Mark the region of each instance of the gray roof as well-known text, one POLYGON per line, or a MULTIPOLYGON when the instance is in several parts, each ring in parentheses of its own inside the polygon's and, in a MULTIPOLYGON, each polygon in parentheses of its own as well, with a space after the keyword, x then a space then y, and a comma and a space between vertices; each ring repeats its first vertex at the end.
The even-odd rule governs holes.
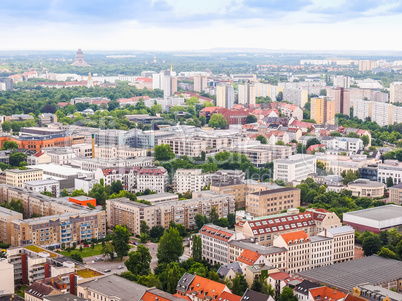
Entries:
POLYGON ((308 295, 310 289, 312 288, 321 287, 321 285, 316 283, 311 282, 307 280, 303 280, 300 284, 296 285, 295 292, 300 294, 307 295, 308 295))
POLYGON ((44 301, 82 301, 86 301, 89 299, 82 298, 75 295, 73 295, 69 293, 65 293, 61 294, 49 296, 44 297, 44 301))
POLYGON ((242 273, 242 271, 238 262, 234 262, 229 264, 220 266, 217 272, 220 277, 225 277, 232 268, 236 274, 237 271, 238 273, 242 273))
POLYGON ((345 216, 355 216, 373 220, 378 221, 383 221, 393 219, 401 218, 402 214, 402 207, 397 205, 388 205, 384 206, 376 207, 360 210, 354 211, 346 213, 343 214, 345 220, 345 216))
POLYGON ((353 228, 349 226, 343 226, 339 227, 331 228, 327 229, 327 232, 329 232, 334 235, 336 235, 351 232, 355 232, 353 228))
POLYGON ((402 299, 402 295, 398 293, 382 287, 380 286, 376 286, 368 284, 364 284, 366 285, 358 285, 361 290, 361 297, 367 298, 370 300, 383 300, 387 297, 388 297, 393 301, 401 301, 402 299), (368 297, 372 295, 372 298, 368 297))
POLYGON ((257 292, 251 290, 247 288, 247 289, 243 296, 242 297, 241 301, 268 301, 270 296, 257 292))
POLYGON ((288 250, 285 248, 272 246, 268 247, 257 244, 248 239, 244 239, 246 240, 237 240, 229 242, 229 244, 255 252, 259 253, 262 255, 274 254, 276 253, 285 252, 288 250))
POLYGON ((323 283, 330 287, 335 287, 340 290, 346 291, 350 291, 359 284, 366 283, 377 285, 402 278, 402 262, 373 255, 371 256, 332 265, 309 270, 298 273, 298 275, 305 279, 316 282, 323 283))
POLYGON ((143 295, 146 291, 146 287, 136 283, 123 278, 116 275, 111 275, 101 278, 95 279, 95 280, 79 284, 79 286, 83 287, 87 287, 93 290, 108 296, 115 296, 123 300, 133 300, 138 301, 143 295))
POLYGON ((177 285, 177 290, 179 291, 186 292, 190 284, 191 284, 195 277, 196 276, 188 273, 185 273, 179 281, 177 285))

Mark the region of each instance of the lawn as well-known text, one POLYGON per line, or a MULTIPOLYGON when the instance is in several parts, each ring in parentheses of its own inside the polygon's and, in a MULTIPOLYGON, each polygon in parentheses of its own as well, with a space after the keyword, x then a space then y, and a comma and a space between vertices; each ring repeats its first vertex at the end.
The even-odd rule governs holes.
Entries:
POLYGON ((29 245, 31 246, 26 246, 25 249, 27 249, 36 253, 40 253, 43 252, 48 253, 51 258, 58 256, 52 252, 50 252, 46 250, 34 245, 29 245))
POLYGON ((80 254, 82 258, 98 255, 101 255, 102 245, 100 244, 94 246, 94 250, 89 247, 83 248, 83 250, 81 253, 79 249, 77 249, 70 252, 72 253, 68 253, 67 251, 61 251, 60 254, 61 254, 68 257, 75 253, 80 254))
POLYGON ((77 276, 79 276, 83 278, 90 278, 100 276, 104 275, 103 274, 93 270, 89 269, 82 269, 84 270, 80 270, 76 271, 77 276))

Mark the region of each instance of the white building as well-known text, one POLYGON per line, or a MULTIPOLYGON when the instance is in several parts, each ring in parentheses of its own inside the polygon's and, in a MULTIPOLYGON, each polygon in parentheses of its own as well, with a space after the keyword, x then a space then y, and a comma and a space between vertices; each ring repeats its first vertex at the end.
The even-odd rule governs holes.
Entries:
POLYGON ((53 163, 59 165, 66 165, 70 164, 72 159, 76 157, 76 153, 70 148, 64 147, 54 147, 50 148, 42 148, 42 151, 48 155, 49 155, 51 159, 51 163, 53 163))
POLYGON ((10 294, 14 294, 14 265, 8 262, 7 259, 0 259, 0 296, 3 295, 10 294))
POLYGON ((332 238, 321 236, 311 236, 310 251, 310 268, 314 268, 328 265, 333 264, 333 243, 334 239, 332 238))
POLYGON ((234 240, 245 239, 244 235, 241 233, 235 233, 234 231, 211 224, 205 224, 200 230, 198 235, 201 237, 202 247, 202 258, 212 264, 227 264, 229 259, 229 242, 234 240))
POLYGON ((340 137, 323 137, 325 138, 321 139, 321 144, 324 144, 326 149, 332 150, 343 151, 348 152, 352 154, 356 154, 358 151, 363 150, 364 146, 362 140, 358 138, 340 137))
POLYGON ((59 197, 60 193, 60 186, 59 181, 49 178, 47 179, 30 181, 24 182, 23 187, 29 191, 41 193, 46 191, 52 193, 53 198, 54 197, 59 197))
POLYGON ((175 92, 177 92, 177 80, 176 73, 168 70, 166 71, 162 71, 158 74, 153 74, 153 89, 160 89, 164 91, 164 97, 168 97, 174 95, 175 92))
POLYGON ((283 87, 283 100, 290 102, 300 107, 304 107, 308 100, 308 91, 303 89, 289 88, 285 87, 284 89, 283 87))
POLYGON ((254 85, 247 83, 245 84, 239 84, 238 87, 238 103, 241 104, 250 104, 254 105, 256 101, 256 88, 254 85))
POLYGON ((208 77, 200 74, 201 75, 195 75, 194 78, 194 91, 199 92, 203 92, 207 87, 207 83, 208 77))
POLYGON ((337 263, 352 260, 354 259, 355 230, 349 226, 342 226, 339 227, 327 229, 318 234, 319 236, 331 238, 333 239, 333 253, 332 262, 337 263))
POLYGON ((274 180, 281 180, 287 183, 291 182, 295 180, 298 181, 303 180, 307 178, 310 173, 316 173, 316 157, 312 155, 300 154, 293 155, 285 159, 278 159, 274 160, 274 180))
POLYGON ((336 76, 336 75, 332 77, 333 81, 333 86, 335 87, 348 88, 346 89, 350 88, 350 86, 351 78, 346 76, 336 76))
POLYGON ((234 89, 232 85, 230 84, 221 84, 216 87, 216 105, 220 107, 228 108, 229 109, 233 108, 234 104, 234 89))
POLYGON ((380 197, 384 196, 384 192, 386 188, 385 184, 374 181, 371 181, 367 179, 358 179, 348 184, 347 189, 348 190, 352 191, 352 196, 361 197, 377 198, 380 197))
POLYGON ((377 123, 381 126, 391 125, 395 123, 402 123, 402 107, 392 105, 391 103, 384 103, 372 101, 367 101, 358 99, 354 101, 354 106, 353 115, 358 118, 362 120, 366 120, 366 118, 369 118, 377 123))
POLYGON ((256 93, 256 97, 265 97, 269 96, 269 84, 259 83, 257 82, 254 84, 256 93))
POLYGON ((177 169, 177 170, 174 176, 174 192, 179 193, 184 193, 188 191, 194 192, 196 191, 200 191, 206 186, 210 183, 210 175, 202 173, 202 169, 177 169))
POLYGON ((386 183, 388 178, 392 178, 394 182, 395 185, 401 183, 402 179, 402 163, 397 160, 385 160, 384 164, 379 164, 378 169, 378 181, 381 182, 386 183))
POLYGON ((402 82, 394 82, 390 84, 390 102, 393 103, 398 103, 402 102, 402 82))

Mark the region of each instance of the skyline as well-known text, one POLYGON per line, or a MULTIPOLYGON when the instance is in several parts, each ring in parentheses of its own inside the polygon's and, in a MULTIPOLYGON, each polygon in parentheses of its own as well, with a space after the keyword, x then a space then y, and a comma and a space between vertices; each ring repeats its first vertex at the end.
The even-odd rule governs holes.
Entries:
POLYGON ((193 0, 189 6, 186 0, 151 0, 139 1, 121 0, 115 1, 111 7, 107 0, 93 1, 38 0, 3 0, 0 4, 0 24, 4 29, 0 50, 63 50, 80 48, 90 50, 186 51, 208 50, 216 48, 251 48, 279 50, 322 51, 368 51, 381 50, 398 51, 402 49, 402 41, 395 38, 395 29, 402 25, 402 0, 392 1, 357 1, 349 2, 345 0, 330 1, 320 0, 299 0, 282 2, 277 0, 264 1, 252 0, 202 0, 193 0))

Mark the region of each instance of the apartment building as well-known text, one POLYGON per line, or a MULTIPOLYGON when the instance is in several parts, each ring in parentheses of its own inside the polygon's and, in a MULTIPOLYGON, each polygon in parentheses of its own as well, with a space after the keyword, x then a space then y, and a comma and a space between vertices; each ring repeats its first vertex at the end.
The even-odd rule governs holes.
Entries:
POLYGON ((281 159, 286 158, 292 155, 292 147, 283 145, 265 145, 261 144, 257 145, 249 145, 243 144, 245 145, 234 145, 229 148, 224 149, 234 153, 238 153, 243 154, 249 158, 253 164, 258 167, 263 167, 267 163, 271 162, 276 159, 281 159))
POLYGON ((327 136, 322 138, 320 142, 325 145, 325 148, 329 150, 345 151, 351 153, 351 154, 355 154, 360 151, 364 148, 363 142, 360 138, 340 137, 331 137, 327 136))
POLYGON ((42 149, 43 152, 50 156, 51 160, 51 164, 52 163, 59 165, 66 165, 70 164, 72 159, 76 157, 76 154, 71 147, 55 147, 47 148, 47 147, 42 149))
POLYGON ((283 210, 286 210, 291 208, 295 208, 300 206, 300 189, 289 187, 260 191, 248 194, 246 198, 246 211, 250 213, 251 215, 259 217, 264 216, 271 214, 275 214, 279 213, 283 210))
POLYGON ((369 118, 377 123, 381 126, 391 125, 395 123, 401 122, 402 118, 402 107, 392 105, 391 103, 384 103, 372 101, 360 100, 355 100, 354 108, 353 112, 354 116, 362 120, 366 120, 366 118, 369 118))
POLYGON ((140 225, 142 221, 146 222, 151 229, 154 226, 161 226, 167 229, 170 221, 182 224, 187 228, 196 228, 195 217, 196 213, 209 216, 212 208, 215 207, 220 218, 225 217, 230 213, 235 213, 235 204, 234 197, 229 195, 221 195, 208 191, 201 192, 193 193, 193 199, 177 201, 163 201, 149 205, 133 202, 126 198, 106 200, 106 210, 108 225, 113 228, 116 225, 126 225, 130 231, 136 235, 140 235, 140 225))
POLYGON ((390 84, 390 103, 398 103, 402 102, 402 82, 394 82, 390 84))
POLYGON ((285 87, 283 89, 283 100, 287 101, 299 107, 303 108, 307 102, 308 100, 308 90, 295 88, 285 87))
POLYGON ((332 263, 338 263, 353 260, 354 258, 354 252, 355 230, 350 226, 340 226, 342 227, 330 228, 325 229, 317 235, 330 238, 333 240, 333 252, 332 263))
POLYGON ((112 159, 116 158, 125 159, 140 157, 146 157, 147 155, 147 150, 143 148, 133 148, 125 145, 123 146, 95 146, 95 158, 106 159, 112 159))
POLYGON ((234 89, 232 85, 230 84, 220 84, 216 86, 216 106, 225 108, 229 109, 233 108, 234 104, 234 89))
POLYGON ((310 245, 311 241, 308 235, 303 231, 297 231, 295 232, 287 233, 279 235, 274 239, 273 244, 278 247, 282 247, 287 249, 288 253, 287 268, 288 273, 297 273, 306 270, 310 268, 310 245))
POLYGON ((177 91, 177 81, 176 72, 174 72, 170 70, 164 70, 157 74, 153 74, 153 89, 159 89, 163 90, 165 98, 174 95, 177 91))
POLYGON ((173 152, 176 156, 182 156, 197 157, 201 156, 201 151, 206 151, 208 143, 204 140, 198 138, 194 138, 170 137, 172 138, 167 138, 159 140, 159 144, 168 144, 173 152))
POLYGON ((307 178, 309 174, 316 173, 316 157, 312 155, 300 154, 292 155, 285 159, 278 159, 274 160, 274 180, 281 180, 285 182, 285 183, 289 183, 295 180, 298 181, 303 180, 307 178))
MULTIPOLYGON (((0 284, 1 298, 3 299, 12 301, 14 298, 14 270, 13 265, 4 260, 0 260, 0 284), (9 296, 9 300, 6 295, 7 295, 8 294, 13 294, 9 296)), ((0 92, 1 90, 1 81, 0 83, 0 92)), ((17 300, 25 300, 21 298, 17 300)))
POLYGON ((341 222, 335 213, 327 211, 323 209, 309 209, 304 213, 299 213, 295 214, 287 213, 278 214, 269 216, 256 218, 251 220, 243 220, 238 222, 235 226, 235 231, 243 233, 246 238, 252 239, 259 244, 265 246, 271 246, 273 241, 274 237, 284 233, 288 233, 298 231, 305 231, 309 236, 316 235, 325 229, 335 228, 341 226, 341 222))
POLYGON ((204 187, 208 186, 211 181, 209 175, 202 173, 202 169, 183 169, 179 168, 181 169, 177 169, 174 175, 173 185, 173 189, 175 193, 184 193, 189 191, 193 192, 197 192, 202 191, 204 187))
POLYGON ((237 233, 231 230, 224 228, 211 224, 205 224, 200 230, 198 235, 201 237, 202 247, 202 258, 212 264, 227 264, 229 256, 229 243, 233 240, 246 239, 242 233, 237 233))
POLYGON ((7 244, 11 244, 11 235, 12 221, 14 220, 23 219, 23 214, 3 207, 0 207, 0 242, 6 243, 7 244))
POLYGON ((348 116, 350 115, 350 92, 349 90, 342 87, 337 87, 333 89, 328 89, 328 95, 331 99, 335 100, 335 113, 338 114, 344 114, 348 116))
POLYGON ((105 237, 106 233, 106 217, 104 211, 96 210, 92 210, 82 214, 66 213, 55 216, 48 216, 22 220, 12 220, 11 243, 12 246, 21 246, 29 244, 33 244, 45 247, 55 247, 60 248, 63 242, 66 246, 70 246, 74 243, 80 243, 83 241, 89 241, 94 238, 99 239, 105 237))
POLYGON ((114 181, 119 181, 123 184, 123 188, 128 191, 133 192, 142 192, 147 189, 154 191, 158 193, 162 193, 166 191, 168 183, 168 174, 166 170, 162 167, 135 167, 131 168, 124 167, 120 168, 111 168, 97 169, 95 173, 95 179, 98 180, 103 179, 106 186, 107 185, 111 185, 114 181))
POLYGON ((323 97, 321 98, 311 98, 311 113, 310 118, 316 121, 317 124, 335 124, 336 104, 335 100, 331 100, 330 98, 323 97))
POLYGON ((23 187, 24 182, 31 181, 42 180, 43 176, 43 170, 39 169, 31 168, 29 168, 24 170, 14 169, 9 169, 5 171, 6 175, 6 184, 9 185, 17 187, 23 187))
POLYGON ((399 205, 402 205, 402 183, 396 185, 395 186, 389 187, 389 202, 399 205))
POLYGON ((71 160, 71 165, 77 168, 87 171, 95 171, 99 168, 101 169, 114 168, 142 166, 153 166, 153 159, 150 157, 123 158, 108 158, 110 159, 100 158, 77 157, 71 160))
POLYGON ((238 104, 244 104, 255 105, 256 99, 256 88, 253 84, 247 83, 243 84, 239 84, 238 87, 238 104))
POLYGON ((401 163, 396 160, 385 160, 384 164, 379 164, 378 167, 378 181, 381 182, 386 183, 388 178, 392 178, 394 182, 394 186, 402 182, 402 163, 401 163))
POLYGON ((208 77, 203 75, 195 75, 194 78, 194 91, 199 92, 203 92, 207 87, 207 83, 208 77))
POLYGON ((50 178, 48 179, 47 179, 31 181, 24 182, 23 187, 25 189, 28 191, 40 193, 45 192, 49 192, 53 195, 52 196, 56 198, 60 196, 60 186, 59 181, 50 178))
POLYGON ((310 262, 309 264, 310 268, 315 268, 328 265, 333 264, 333 246, 334 242, 333 238, 322 236, 316 235, 318 236, 310 236, 310 262))

